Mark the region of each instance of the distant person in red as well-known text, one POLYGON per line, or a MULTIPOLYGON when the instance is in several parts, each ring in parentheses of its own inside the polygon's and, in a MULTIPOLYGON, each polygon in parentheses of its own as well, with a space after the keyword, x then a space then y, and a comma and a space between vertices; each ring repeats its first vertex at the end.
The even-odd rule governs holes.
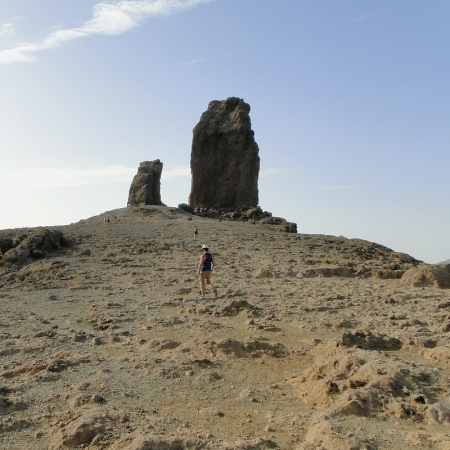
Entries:
POLYGON ((212 254, 210 253, 207 245, 202 245, 202 253, 197 271, 200 278, 200 283, 201 297, 203 298, 205 294, 205 283, 211 286, 216 297, 218 296, 217 291, 211 283, 212 270, 216 267, 214 258, 212 254))
POLYGON ((199 230, 197 226, 195 226, 194 229, 194 240, 197 240, 198 238, 198 234, 199 230))

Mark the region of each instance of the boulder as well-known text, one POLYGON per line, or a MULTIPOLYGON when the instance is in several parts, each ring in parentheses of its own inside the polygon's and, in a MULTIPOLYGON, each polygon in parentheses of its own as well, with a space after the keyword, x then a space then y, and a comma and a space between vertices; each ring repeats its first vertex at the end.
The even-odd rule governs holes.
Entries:
POLYGON ((285 232, 293 233, 297 233, 297 224, 292 222, 286 222, 283 228, 285 232))
POLYGON ((450 288, 450 264, 442 265, 427 265, 423 264, 416 267, 411 268, 404 273, 401 279, 402 284, 412 287, 427 287, 427 286, 446 289, 450 288))
POLYGON ((366 331, 356 331, 354 334, 346 330, 343 334, 340 343, 346 347, 355 347, 367 350, 400 350, 402 347, 402 343, 398 338, 375 334, 368 330, 366 331))
POLYGON ((147 161, 141 162, 136 175, 134 177, 130 187, 128 201, 128 206, 143 204, 152 205, 162 205, 160 190, 160 183, 163 164, 159 159, 152 161, 147 161))
POLYGON ((72 448, 78 448, 88 446, 94 439, 97 435, 101 435, 105 433, 107 426, 111 424, 112 419, 107 413, 103 413, 99 410, 86 411, 82 416, 68 424, 66 430, 61 435, 61 441, 57 443, 61 446, 72 448))
POLYGON ((428 413, 428 421, 431 425, 436 423, 441 424, 448 426, 450 425, 450 403, 443 401, 429 406, 428 413))
POLYGON ((263 214, 263 213, 260 207, 258 205, 257 207, 248 209, 245 213, 245 216, 249 219, 253 218, 254 217, 262 216, 263 214))
POLYGON ((192 214, 194 213, 194 209, 188 205, 184 203, 182 203, 178 205, 178 208, 185 212, 192 214))
POLYGON ((9 236, 0 236, 0 254, 5 253, 9 250, 14 247, 13 239, 9 236))
POLYGON ((250 106, 241 99, 233 97, 223 101, 213 101, 209 103, 207 111, 203 113, 198 124, 194 127, 190 164, 192 177, 191 182, 191 189, 188 203, 192 207, 247 209, 258 205, 258 179, 260 164, 259 149, 254 137, 249 116, 250 106))
MULTIPOLYGON (((23 234, 12 239, 12 243, 13 247, 3 253, 1 260, 3 264, 11 264, 22 265, 27 263, 31 259, 38 259, 46 256, 56 250, 69 246, 73 243, 64 236, 62 232, 58 230, 42 229, 38 228, 28 234, 23 234)), ((5 251, 8 247, 4 247, 5 251)))
POLYGON ((271 225, 282 225, 286 222, 285 219, 284 219, 280 217, 274 217, 270 216, 267 218, 262 220, 263 225, 264 224, 271 225))

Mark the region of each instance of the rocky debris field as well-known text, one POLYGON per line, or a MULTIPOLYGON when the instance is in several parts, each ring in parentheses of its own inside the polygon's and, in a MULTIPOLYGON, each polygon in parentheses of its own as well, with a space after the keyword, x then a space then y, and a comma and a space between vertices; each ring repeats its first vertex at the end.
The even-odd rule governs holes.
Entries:
POLYGON ((284 233, 274 225, 197 217, 174 207, 143 206, 116 210, 68 226, 0 231, 0 447, 6 449, 236 449, 450 449, 450 404, 449 400, 450 318, 449 266, 429 266, 411 257, 370 242, 331 236, 284 233), (212 279, 218 298, 210 288, 205 299, 200 298, 196 272, 202 243, 208 244, 218 264, 212 279), (199 226, 199 240, 193 240, 193 225, 199 226), (111 225, 102 225, 105 214, 111 218, 111 225))

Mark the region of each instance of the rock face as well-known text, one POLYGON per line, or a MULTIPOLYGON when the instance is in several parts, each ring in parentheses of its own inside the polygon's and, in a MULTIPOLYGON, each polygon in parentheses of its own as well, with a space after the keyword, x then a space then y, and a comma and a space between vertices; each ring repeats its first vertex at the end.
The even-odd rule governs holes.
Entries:
POLYGON ((141 162, 137 173, 134 177, 130 187, 128 201, 128 206, 141 204, 154 205, 164 205, 161 201, 160 186, 160 182, 163 165, 163 163, 158 159, 154 161, 147 161, 141 162))
POLYGON ((200 207, 215 208, 246 208, 258 206, 258 178, 260 165, 259 150, 254 138, 249 115, 250 106, 241 99, 232 97, 222 101, 213 101, 209 103, 207 111, 203 113, 198 124, 194 127, 190 165, 192 175, 189 205, 194 208, 200 207))

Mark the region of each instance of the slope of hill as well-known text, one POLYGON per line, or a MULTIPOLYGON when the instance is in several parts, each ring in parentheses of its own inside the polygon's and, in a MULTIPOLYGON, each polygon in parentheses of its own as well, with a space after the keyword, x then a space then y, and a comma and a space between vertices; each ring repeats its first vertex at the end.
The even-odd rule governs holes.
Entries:
POLYGON ((0 299, 0 439, 4 448, 219 449, 327 449, 450 448, 449 425, 450 296, 447 290, 431 286, 416 288, 402 275, 426 266, 409 256, 366 241, 328 236, 284 233, 274 226, 198 218, 175 208, 153 206, 120 209, 70 225, 42 230, 1 230, 0 299), (200 298, 196 271, 202 243, 208 243, 218 263, 212 280, 219 293, 216 299, 210 289, 205 299, 200 298), (193 240, 194 224, 200 228, 200 240, 193 240), (111 225, 103 225, 103 215, 111 217, 111 225))

